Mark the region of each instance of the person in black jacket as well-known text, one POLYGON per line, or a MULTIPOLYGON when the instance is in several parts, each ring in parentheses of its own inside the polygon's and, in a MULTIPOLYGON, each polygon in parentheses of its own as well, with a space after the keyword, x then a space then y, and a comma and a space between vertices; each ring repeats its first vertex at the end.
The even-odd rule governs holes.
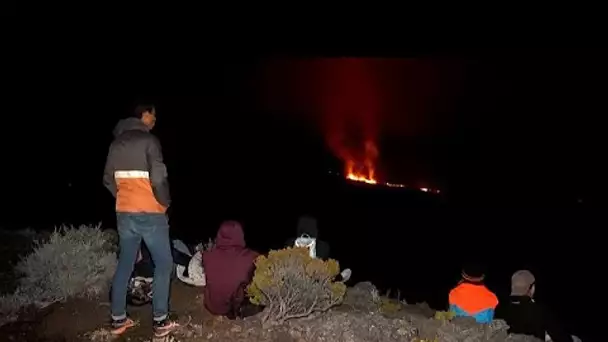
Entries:
POLYGON ((296 237, 287 240, 286 245, 289 247, 293 247, 298 239, 302 237, 314 239, 315 243, 314 253, 315 257, 324 260, 328 260, 330 253, 330 248, 328 243, 318 238, 319 234, 316 218, 308 216, 303 216, 299 218, 297 226, 297 233, 296 237))
MULTIPOLYGON (((319 233, 316 218, 309 216, 303 216, 299 218, 297 228, 297 236, 286 241, 286 246, 289 247, 300 246, 309 248, 313 257, 325 260, 329 259, 330 255, 330 249, 329 244, 325 241, 318 239, 319 233)), ((349 280, 352 273, 351 269, 345 269, 337 276, 336 281, 340 281, 345 282, 349 280)))
POLYGON ((534 336, 544 341, 547 334, 553 342, 573 342, 573 337, 564 331, 552 313, 533 299, 535 291, 535 277, 529 270, 520 270, 513 274, 511 282, 511 294, 509 302, 499 312, 499 316, 505 320, 509 326, 509 333, 529 335, 534 336))

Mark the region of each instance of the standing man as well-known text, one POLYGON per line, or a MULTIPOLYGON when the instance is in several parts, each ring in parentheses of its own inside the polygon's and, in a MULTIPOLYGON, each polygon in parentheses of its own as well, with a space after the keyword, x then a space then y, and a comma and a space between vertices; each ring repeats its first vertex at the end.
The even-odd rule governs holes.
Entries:
POLYGON ((114 130, 115 139, 110 146, 104 172, 103 183, 116 199, 116 206, 120 253, 117 267, 112 284, 111 299, 112 333, 118 336, 136 324, 126 315, 126 298, 129 279, 134 267, 142 239, 148 248, 155 266, 153 280, 153 304, 154 334, 158 337, 166 336, 178 325, 168 319, 170 282, 173 265, 170 242, 168 221, 166 211, 170 204, 169 188, 166 167, 163 161, 161 146, 157 138, 149 132, 154 127, 156 120, 156 111, 153 105, 140 105, 135 108, 133 117, 119 121, 114 130))

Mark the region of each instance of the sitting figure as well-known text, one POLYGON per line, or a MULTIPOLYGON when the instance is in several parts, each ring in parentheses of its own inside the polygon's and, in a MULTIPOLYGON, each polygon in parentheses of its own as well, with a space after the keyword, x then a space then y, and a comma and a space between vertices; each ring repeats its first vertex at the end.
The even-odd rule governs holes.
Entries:
MULTIPOLYGON (((146 246, 142 242, 136 261, 132 275, 129 281, 127 295, 127 302, 133 306, 140 306, 148 304, 152 302, 152 296, 154 264, 149 251, 146 246)), ((205 286, 205 276, 201 260, 201 253, 190 247, 180 240, 172 240, 172 254, 178 279, 187 284, 192 286, 201 287, 205 286)))
POLYGON ((249 305, 245 293, 246 288, 252 279, 255 268, 254 262, 259 254, 246 247, 243 230, 239 222, 233 221, 225 221, 218 230, 214 248, 203 253, 202 258, 203 267, 205 271, 206 285, 204 293, 204 304, 208 311, 215 315, 223 315, 231 319, 251 315, 245 312, 250 308, 257 308, 253 304, 249 305))
MULTIPOLYGON (((296 237, 290 239, 286 242, 287 247, 304 247, 309 249, 310 256, 313 258, 318 258, 324 260, 329 259, 330 253, 329 243, 318 239, 319 231, 318 233, 317 222, 315 218, 308 216, 301 216, 298 222, 296 237)), ((346 282, 350 279, 352 272, 350 269, 344 269, 337 277, 336 281, 346 282)))
POLYGON ((457 317, 472 317, 479 323, 491 323, 494 317, 495 310, 499 302, 497 296, 486 287, 483 282, 485 277, 484 272, 477 267, 472 266, 470 267, 465 267, 462 272, 462 278, 458 285, 449 292, 449 299, 450 311, 453 311, 457 317))
POLYGON ((534 336, 542 340, 557 342, 573 342, 573 337, 564 331, 561 326, 553 316, 550 311, 535 302, 534 297, 536 287, 534 275, 529 271, 525 270, 521 270, 514 273, 511 280, 511 292, 510 301, 503 307, 499 308, 499 316, 505 320, 509 326, 509 333, 534 336))

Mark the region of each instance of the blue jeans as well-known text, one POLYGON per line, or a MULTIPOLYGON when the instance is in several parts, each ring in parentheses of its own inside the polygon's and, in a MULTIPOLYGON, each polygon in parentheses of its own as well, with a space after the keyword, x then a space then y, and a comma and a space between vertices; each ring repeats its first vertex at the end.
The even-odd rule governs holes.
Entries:
POLYGON ((126 317, 126 300, 128 283, 132 274, 142 239, 147 247, 154 263, 153 290, 153 315, 155 321, 161 321, 167 318, 169 310, 169 300, 171 276, 173 268, 173 262, 170 243, 168 219, 164 214, 130 213, 117 213, 117 221, 120 252, 116 272, 113 279, 111 295, 111 309, 112 319, 119 320, 126 317))

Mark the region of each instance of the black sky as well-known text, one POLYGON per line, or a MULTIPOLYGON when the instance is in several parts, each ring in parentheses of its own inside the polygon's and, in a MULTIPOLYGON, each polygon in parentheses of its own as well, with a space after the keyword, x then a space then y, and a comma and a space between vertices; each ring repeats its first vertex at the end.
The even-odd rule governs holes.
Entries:
MULTIPOLYGON (((117 119, 127 113, 136 99, 147 98, 159 105, 158 133, 165 147, 167 160, 178 175, 199 175, 202 184, 207 179, 281 179, 298 178, 332 165, 332 154, 325 149, 322 131, 316 121, 285 109, 270 108, 260 97, 260 75, 269 63, 263 59, 238 58, 201 60, 197 65, 180 65, 178 61, 147 63, 138 67, 121 61, 120 56, 104 61, 75 55, 62 59, 57 57, 6 66, 3 93, 4 123, 2 139, 5 148, 3 173, 11 180, 10 191, 26 197, 35 189, 60 187, 68 180, 78 179, 88 187, 98 182, 111 130, 117 119)), ((445 188, 462 204, 483 197, 501 202, 545 205, 565 203, 581 198, 600 200, 605 187, 603 153, 605 141, 602 122, 607 72, 602 51, 584 50, 508 50, 504 49, 433 57, 441 62, 423 61, 430 73, 449 64, 458 64, 458 81, 451 82, 447 91, 459 95, 431 115, 431 128, 400 135, 397 129, 382 137, 382 153, 391 177, 406 182, 428 177, 445 188)), ((52 195, 43 195, 43 200, 52 201, 52 195)), ((424 74, 416 76, 424 81, 424 74)))

